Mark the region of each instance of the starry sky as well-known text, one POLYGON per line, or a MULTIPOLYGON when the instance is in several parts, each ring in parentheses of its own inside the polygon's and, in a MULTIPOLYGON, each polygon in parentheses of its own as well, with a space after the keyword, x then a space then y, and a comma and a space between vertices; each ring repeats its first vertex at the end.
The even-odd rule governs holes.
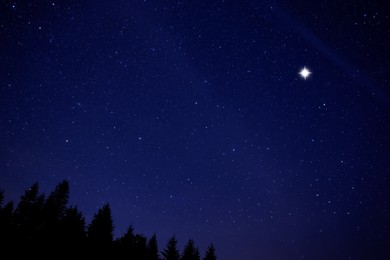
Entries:
POLYGON ((193 238, 202 255, 208 244, 214 243, 219 259, 389 259, 390 255, 390 159, 390 50, 390 5, 384 1, 275 1, 261 0, 160 1, 156 0, 76 1, 21 1, 1 0, 0 10, 0 187, 5 190, 6 199, 17 201, 27 187, 38 181, 42 192, 49 193, 61 180, 70 181, 70 203, 77 204, 88 222, 98 208, 108 201, 112 209, 116 236, 121 236, 132 223, 136 232, 150 237, 156 231, 161 250, 169 237, 175 233, 180 251, 188 239, 193 238), (305 79, 298 74, 305 67, 312 73, 305 79))

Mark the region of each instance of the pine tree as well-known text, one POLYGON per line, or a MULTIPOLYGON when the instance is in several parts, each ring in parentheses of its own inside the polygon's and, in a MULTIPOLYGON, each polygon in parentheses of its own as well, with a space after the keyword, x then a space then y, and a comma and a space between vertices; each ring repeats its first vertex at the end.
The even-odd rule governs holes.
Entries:
POLYGON ((120 239, 120 243, 125 244, 127 246, 133 246, 135 242, 135 239, 134 230, 132 226, 133 225, 130 225, 127 231, 123 237, 121 238, 120 239))
POLYGON ((109 204, 105 204, 103 207, 98 210, 98 212, 94 215, 92 220, 88 227, 87 238, 87 250, 90 255, 86 258, 111 258, 112 249, 113 245, 113 236, 114 226, 112 221, 111 210, 109 204))
POLYGON ((207 249, 206 251, 205 258, 204 256, 203 260, 216 260, 217 258, 215 254, 215 249, 212 243, 207 249))
POLYGON ((88 239, 95 242, 105 244, 110 244, 112 243, 113 235, 113 230, 114 230, 112 218, 111 211, 109 204, 105 204, 94 216, 92 221, 88 228, 88 239))
POLYGON ((177 248, 177 241, 174 235, 173 237, 169 239, 166 249, 162 252, 163 258, 165 260, 179 260, 180 257, 179 252, 177 248))
POLYGON ((4 232, 5 234, 5 230, 9 230, 11 227, 13 223, 12 224, 13 210, 13 203, 12 201, 8 203, 5 206, 0 209, 0 233, 2 236, 4 232))
POLYGON ((68 181, 64 180, 56 186, 55 190, 50 194, 46 201, 44 206, 46 215, 49 219, 50 220, 55 220, 53 219, 59 220, 63 218, 65 216, 66 208, 69 198, 69 185, 68 181))
POLYGON ((12 224, 13 210, 13 203, 11 202, 7 203, 4 207, 2 206, 4 199, 4 191, 0 189, 0 244, 3 245, 8 242, 11 238, 13 231, 12 233, 12 228, 13 222, 12 224))
POLYGON ((147 255, 147 239, 143 235, 137 234, 135 237, 135 244, 134 259, 146 259, 147 255))
POLYGON ((68 258, 70 259, 77 255, 81 258, 89 258, 85 255, 86 239, 86 235, 85 220, 80 211, 78 211, 77 207, 70 207, 64 211, 64 215, 60 223, 60 236, 58 240, 58 245, 52 247, 59 251, 57 252, 62 252, 60 258, 68 258))
MULTIPOLYGON (((30 257, 42 259, 51 258, 72 258, 76 255, 85 259, 95 258, 118 259, 160 260, 156 234, 148 240, 144 235, 135 234, 131 225, 124 236, 113 242, 113 234, 114 228, 109 204, 104 205, 93 217, 86 231, 85 219, 77 207, 67 207, 69 196, 69 185, 66 180, 57 185, 55 189, 46 200, 43 194, 39 194, 38 183, 34 183, 21 197, 17 206, 14 211, 12 201, 4 206, 4 192, 0 189, 0 245, 2 245, 2 255, 13 254, 15 259, 30 257), (53 256, 53 251, 62 254, 53 256), (18 247, 22 250, 13 250, 18 247)), ((162 252, 163 260, 200 260, 199 251, 192 240, 188 240, 181 259, 175 236, 169 239, 166 247, 162 252)), ((205 254, 204 260, 216 260, 214 247, 211 243, 205 254)))
POLYGON ((4 206, 5 207, 0 208, 0 234, 2 237, 7 230, 11 230, 13 223, 12 224, 13 218, 13 203, 12 201, 8 203, 4 206))
POLYGON ((78 211, 77 207, 69 207, 65 212, 65 213, 62 224, 63 230, 63 240, 66 245, 74 245, 81 244, 86 240, 85 220, 81 212, 78 211))
POLYGON ((0 211, 2 209, 2 205, 4 200, 4 192, 1 188, 0 191, 0 211))
POLYGON ((43 235, 45 239, 47 244, 51 246, 54 250, 53 246, 61 246, 61 242, 63 242, 64 236, 63 220, 65 216, 68 202, 69 198, 69 185, 68 181, 64 180, 56 186, 55 190, 51 192, 43 206, 43 220, 44 222, 42 227, 43 235))
POLYGON ((126 233, 120 238, 116 241, 115 245, 116 253, 120 259, 134 259, 135 249, 135 239, 134 230, 132 226, 133 225, 130 225, 126 233))
POLYGON ((181 259, 184 260, 200 260, 200 256, 198 248, 195 247, 194 242, 191 238, 186 245, 184 249, 183 255, 181 259))
POLYGON ((150 239, 148 243, 147 250, 148 250, 147 259, 148 260, 159 260, 158 245, 157 241, 157 237, 156 234, 153 234, 153 235, 150 239))
POLYGON ((5 205, 5 206, 0 208, 0 243, 2 250, 2 254, 7 255, 7 253, 11 253, 12 246, 15 238, 14 236, 13 215, 13 204, 14 203, 10 202, 5 205))
POLYGON ((39 187, 37 182, 25 191, 25 193, 21 197, 18 205, 15 210, 14 215, 15 226, 17 235, 23 240, 37 241, 39 236, 40 229, 42 226, 42 212, 44 200, 44 195, 39 195, 39 187))
POLYGON ((43 223, 43 213, 44 195, 39 195, 39 190, 38 183, 35 183, 25 191, 24 195, 21 196, 20 201, 14 212, 13 222, 14 220, 14 237, 15 235, 14 245, 18 248, 23 248, 24 250, 15 251, 14 259, 26 257, 27 251, 31 257, 41 257, 41 253, 46 245, 43 240, 44 236, 42 231, 43 223))

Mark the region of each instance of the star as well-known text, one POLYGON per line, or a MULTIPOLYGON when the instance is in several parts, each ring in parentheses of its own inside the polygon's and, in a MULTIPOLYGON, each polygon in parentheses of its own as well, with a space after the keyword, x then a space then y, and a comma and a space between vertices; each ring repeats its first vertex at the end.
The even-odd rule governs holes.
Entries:
POLYGON ((311 73, 305 66, 299 73, 305 80, 308 78, 311 73))

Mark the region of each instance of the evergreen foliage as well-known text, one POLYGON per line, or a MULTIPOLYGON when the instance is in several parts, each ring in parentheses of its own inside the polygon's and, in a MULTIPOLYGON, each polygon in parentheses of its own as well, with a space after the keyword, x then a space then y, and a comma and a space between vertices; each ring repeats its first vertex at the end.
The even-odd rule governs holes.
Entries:
POLYGON ((194 242, 192 239, 190 239, 184 249, 184 251, 181 260, 200 260, 200 256, 198 248, 195 247, 194 242))
POLYGON ((165 260, 179 260, 180 258, 179 252, 177 248, 177 241, 174 235, 173 237, 169 239, 166 249, 162 252, 163 258, 165 260))
MULTIPOLYGON (((7 255, 14 259, 25 258, 74 258, 78 256, 82 258, 96 258, 138 260, 160 260, 157 237, 155 233, 150 239, 143 235, 134 233, 134 229, 131 225, 124 235, 114 240, 113 236, 114 228, 113 220, 109 204, 102 205, 92 219, 88 226, 83 215, 76 206, 68 206, 69 198, 69 182, 65 180, 57 185, 47 198, 39 192, 39 186, 37 182, 27 189, 26 189, 15 209, 12 201, 4 204, 4 191, 0 189, 0 242, 3 255, 7 255), (53 255, 54 251, 62 255, 53 255)), ((190 239, 184 249, 182 258, 177 247, 177 241, 174 235, 168 242, 165 249, 161 253, 164 260, 200 260, 199 250, 190 239)), ((207 250, 204 260, 215 260, 215 250, 212 244, 207 250)))
POLYGON ((217 258, 215 254, 215 249, 212 243, 207 249, 205 255, 204 259, 202 260, 216 260, 217 258))

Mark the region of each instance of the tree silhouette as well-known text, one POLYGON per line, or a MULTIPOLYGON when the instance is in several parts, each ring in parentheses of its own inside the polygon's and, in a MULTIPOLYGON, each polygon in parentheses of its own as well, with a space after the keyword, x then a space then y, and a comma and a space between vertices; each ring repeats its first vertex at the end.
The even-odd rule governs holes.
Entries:
POLYGON ((147 238, 142 235, 138 234, 135 237, 135 246, 134 259, 146 259, 147 255, 147 238))
POLYGON ((41 257, 45 244, 43 240, 44 236, 42 229, 44 223, 43 216, 44 194, 40 195, 38 183, 36 182, 29 188, 25 192, 21 197, 17 207, 14 212, 13 220, 14 234, 15 238, 13 244, 18 248, 22 248, 25 250, 19 250, 15 252, 15 258, 21 258, 26 256, 27 254, 36 257, 41 257))
POLYGON ((135 239, 134 230, 132 226, 133 225, 130 225, 126 233, 120 238, 115 241, 115 246, 117 257, 120 259, 130 259, 134 258, 135 244, 135 239))
POLYGON ((22 243, 27 241, 36 242, 39 240, 40 233, 42 225, 42 212, 44 201, 44 195, 39 195, 39 187, 37 182, 25 191, 24 195, 21 196, 20 201, 14 213, 14 218, 16 235, 20 238, 22 243))
POLYGON ((13 202, 8 202, 4 207, 0 208, 0 235, 2 238, 5 234, 9 234, 10 231, 11 233, 13 222, 12 224, 13 212, 13 202))
POLYGON ((0 189, 0 211, 2 209, 2 205, 4 201, 4 190, 0 189))
POLYGON ((181 259, 184 260, 200 260, 200 256, 198 248, 195 247, 194 242, 191 238, 186 245, 184 249, 184 251, 181 259))
POLYGON ((64 180, 56 186, 55 190, 50 194, 46 201, 44 206, 45 212, 46 217, 50 218, 50 220, 57 219, 62 219, 65 215, 66 211, 66 207, 69 199, 69 185, 68 181, 64 180))
POLYGON ((111 211, 109 204, 105 204, 102 208, 100 208, 93 218, 91 223, 88 227, 88 242, 90 247, 89 249, 94 251, 93 253, 97 256, 106 256, 110 253, 113 241, 113 230, 114 230, 112 218, 111 211))
POLYGON ((174 235, 173 237, 169 239, 166 249, 162 252, 163 258, 165 260, 179 260, 180 257, 179 252, 177 248, 177 241, 174 235))
POLYGON ((148 254, 147 255, 147 260, 159 260, 158 245, 157 241, 157 237, 156 234, 153 234, 153 235, 150 239, 148 243, 147 250, 148 254))
MULTIPOLYGON (((4 191, 0 189, 0 239, 1 255, 8 255, 12 254, 12 258, 36 258, 40 259, 53 258, 72 258, 76 256, 83 259, 102 258, 120 260, 118 259, 155 260, 160 260, 156 233, 149 239, 143 235, 134 233, 132 225, 123 236, 113 241, 113 233, 114 229, 110 206, 106 204, 96 212, 87 228, 84 217, 75 205, 68 208, 69 192, 69 183, 65 180, 58 184, 45 201, 45 196, 39 193, 39 185, 35 183, 25 191, 15 209, 12 202, 4 204, 4 191)), ((175 235, 169 239, 166 247, 162 252, 163 260, 179 260, 180 256, 175 235)), ((193 240, 189 240, 183 252, 182 260, 199 260, 199 250, 195 246, 193 240)), ((211 244, 206 253, 204 260, 215 260, 215 249, 211 244)))
POLYGON ((85 220, 81 213, 81 212, 78 211, 77 207, 69 207, 65 212, 65 213, 62 224, 64 232, 63 233, 63 239, 64 243, 68 246, 82 244, 85 242, 86 237, 85 224, 85 220))
POLYGON ((100 245, 108 245, 112 243, 113 237, 113 230, 114 230, 112 218, 111 214, 111 210, 109 204, 105 204, 94 216, 91 223, 88 228, 88 239, 93 242, 100 245))
POLYGON ((9 250, 11 247, 12 243, 14 239, 13 234, 13 203, 11 202, 7 203, 4 207, 2 206, 4 199, 4 193, 1 189, 0 192, 0 244, 3 249, 4 249, 2 253, 4 253, 4 250, 9 250))
POLYGON ((64 180, 56 186, 55 191, 51 192, 49 196, 44 204, 43 209, 43 221, 42 230, 46 243, 56 247, 60 246, 63 241, 65 233, 64 235, 65 230, 63 226, 63 220, 65 216, 67 208, 66 208, 69 198, 69 185, 68 181, 64 180))
POLYGON ((215 254, 215 249, 212 243, 207 249, 205 254, 205 258, 204 256, 203 260, 216 260, 217 258, 215 254))

